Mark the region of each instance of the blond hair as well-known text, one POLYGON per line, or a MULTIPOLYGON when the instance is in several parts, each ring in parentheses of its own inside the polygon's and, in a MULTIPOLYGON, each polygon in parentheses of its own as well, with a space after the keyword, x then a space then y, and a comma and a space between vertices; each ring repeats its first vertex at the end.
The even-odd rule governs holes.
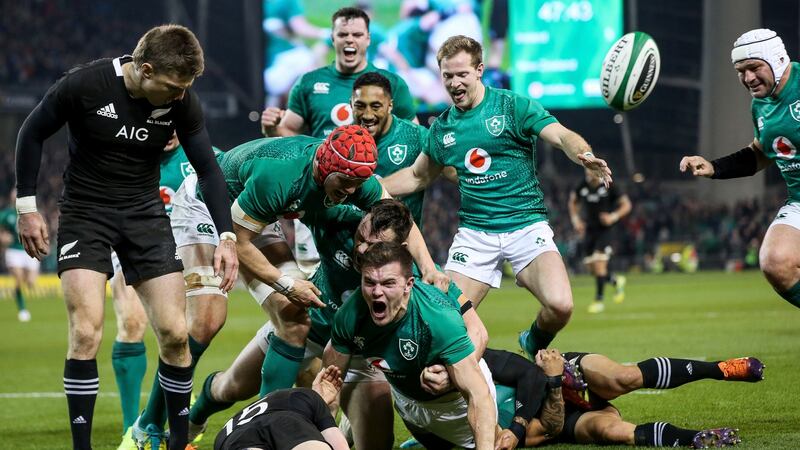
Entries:
POLYGON ((139 40, 132 54, 135 65, 139 67, 145 63, 149 63, 157 73, 167 73, 177 75, 181 77, 196 77, 202 74, 204 70, 204 54, 199 42, 192 31, 183 26, 175 24, 168 24, 155 27, 146 32, 139 40))
POLYGON ((462 51, 470 55, 473 67, 477 68, 482 62, 482 55, 483 51, 480 43, 472 38, 462 35, 457 35, 449 38, 442 44, 437 53, 437 62, 440 67, 443 59, 448 58, 452 58, 462 51))

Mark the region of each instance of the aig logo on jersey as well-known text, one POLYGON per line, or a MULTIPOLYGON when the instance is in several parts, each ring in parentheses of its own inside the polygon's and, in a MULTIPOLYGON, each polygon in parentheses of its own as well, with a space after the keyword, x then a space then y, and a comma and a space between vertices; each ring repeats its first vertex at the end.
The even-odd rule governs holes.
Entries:
POLYGON ((494 136, 499 136, 503 131, 505 127, 505 115, 500 115, 498 116, 494 116, 486 120, 485 123, 486 127, 490 134, 494 136))
POLYGON ((779 136, 773 140, 772 148, 775 152, 777 157, 781 159, 788 160, 793 159, 796 154, 796 146, 787 138, 783 136, 779 136))
POLYGON ((396 165, 401 165, 406 158, 407 154, 407 145, 397 144, 398 145, 388 146, 387 150, 390 161, 396 165))
POLYGON ((490 155, 484 149, 478 148, 472 148, 466 153, 464 162, 465 166, 471 173, 478 174, 482 174, 488 171, 491 165, 492 160, 490 155))
POLYGON ((339 103, 332 108, 330 117, 332 122, 337 126, 349 125, 349 124, 353 123, 352 109, 350 103, 339 103))

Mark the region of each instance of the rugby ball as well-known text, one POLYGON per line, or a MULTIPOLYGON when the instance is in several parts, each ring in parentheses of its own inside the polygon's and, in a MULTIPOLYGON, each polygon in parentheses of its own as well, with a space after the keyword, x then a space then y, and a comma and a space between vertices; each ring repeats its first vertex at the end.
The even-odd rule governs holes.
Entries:
POLYGON ((660 56, 658 48, 651 36, 646 33, 639 31, 626 34, 614 43, 605 56, 600 74, 602 95, 607 104, 618 111, 626 111, 638 107, 648 97, 655 87, 660 71, 660 56))

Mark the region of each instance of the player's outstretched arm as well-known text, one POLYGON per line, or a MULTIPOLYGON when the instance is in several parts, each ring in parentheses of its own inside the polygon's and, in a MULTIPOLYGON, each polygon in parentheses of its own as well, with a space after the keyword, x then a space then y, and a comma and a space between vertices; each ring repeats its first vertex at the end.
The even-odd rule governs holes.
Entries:
MULTIPOLYGON (((234 228, 237 239, 236 246, 237 253, 242 266, 247 268, 256 279, 274 288, 294 304, 301 307, 325 307, 326 305, 319 299, 320 291, 313 283, 305 280, 296 279, 284 274, 270 263, 261 251, 252 243, 252 239, 258 236, 260 232, 256 221, 242 212, 235 201, 232 211, 234 211, 234 228)), ((260 224, 262 230, 265 224, 260 224)))
POLYGON ((269 136, 282 137, 293 136, 303 134, 306 124, 304 118, 289 108, 282 113, 280 120, 274 130, 269 136))
POLYGON ((589 144, 577 133, 568 129, 559 123, 555 122, 547 125, 540 131, 539 137, 555 147, 560 149, 575 163, 583 166, 589 170, 608 187, 612 181, 612 173, 606 162, 599 158, 595 157, 589 144))
POLYGON ((565 408, 561 388, 561 380, 564 364, 563 358, 557 349, 543 349, 538 352, 535 358, 536 365, 540 367, 548 378, 553 381, 548 381, 548 387, 549 391, 543 402, 539 417, 539 421, 544 430, 546 437, 554 437, 560 434, 564 426, 565 414, 565 408))
POLYGON ((428 155, 421 153, 412 165, 380 180, 385 189, 394 197, 403 196, 425 189, 442 171, 443 167, 430 159, 428 155))
POLYGON ((753 143, 742 149, 729 155, 710 161, 699 155, 685 156, 680 161, 679 168, 681 172, 685 172, 689 171, 692 175, 716 179, 727 179, 751 176, 770 165, 772 163, 763 152, 757 139, 754 139, 753 143))
POLYGON ((474 357, 471 355, 454 364, 446 367, 453 383, 464 397, 468 404, 468 420, 472 429, 477 449, 494 449, 495 433, 497 422, 495 406, 487 384, 474 357))

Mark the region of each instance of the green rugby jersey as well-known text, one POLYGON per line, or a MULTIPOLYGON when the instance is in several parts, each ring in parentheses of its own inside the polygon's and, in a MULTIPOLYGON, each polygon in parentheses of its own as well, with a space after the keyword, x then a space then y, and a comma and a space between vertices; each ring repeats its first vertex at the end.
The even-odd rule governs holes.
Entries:
MULTIPOLYGON (((309 211, 316 211, 335 206, 329 202, 322 186, 317 184, 312 175, 312 162, 317 146, 324 140, 303 136, 260 139, 243 144, 221 155, 218 160, 227 184, 230 200, 237 199, 240 207, 249 216, 264 224, 271 223, 280 218, 290 219, 301 218, 309 211)), ((367 209, 381 198, 383 188, 374 176, 366 180, 356 192, 346 199, 344 203, 353 204, 362 209, 367 209)))
POLYGON ((459 212, 460 226, 481 231, 496 233, 510 232, 547 219, 547 212, 536 171, 535 149, 538 134, 545 126, 558 121, 536 101, 506 90, 487 87, 484 99, 473 109, 462 111, 452 105, 431 126, 428 145, 422 149, 434 161, 443 166, 454 166, 458 174, 461 205, 459 212))
POLYGON ((422 29, 420 25, 420 17, 413 17, 402 20, 390 29, 387 40, 389 44, 396 48, 399 53, 403 55, 411 68, 418 68, 425 67, 425 60, 427 51, 430 32, 422 29))
POLYGON ((474 347, 467 334, 467 330, 458 310, 446 296, 435 287, 415 281, 405 315, 389 325, 380 327, 373 322, 360 288, 339 308, 334 320, 331 341, 334 348, 344 354, 361 354, 375 367, 383 371, 391 385, 396 389, 411 398, 422 401, 431 400, 440 397, 426 392, 421 388, 419 380, 421 370, 432 364, 454 365, 474 352, 474 347))
POLYGON ((415 116, 415 109, 412 97, 405 82, 398 75, 376 67, 369 62, 365 69, 359 72, 351 74, 343 74, 338 72, 333 64, 320 68, 305 74, 295 83, 289 95, 288 108, 303 118, 311 136, 324 137, 331 133, 336 127, 353 123, 353 115, 350 103, 354 81, 361 75, 367 72, 376 71, 388 78, 391 83, 394 113, 403 119, 413 120, 415 116))
POLYGON ((17 224, 17 213, 15 207, 8 207, 6 208, 0 209, 0 228, 4 229, 12 235, 12 240, 8 247, 9 248, 14 249, 23 250, 24 248, 19 239, 17 224))
MULTIPOLYGON (((180 144, 177 148, 172 151, 166 152, 162 155, 160 163, 160 195, 165 204, 166 213, 170 215, 172 208, 172 199, 185 178, 190 175, 195 173, 194 169, 186 156, 183 148, 180 144)), ((215 147, 211 147, 218 158, 223 152, 215 147)))
POLYGON ((800 63, 792 62, 789 77, 777 98, 769 97, 761 99, 753 98, 751 107, 755 137, 760 142, 763 152, 770 160, 775 161, 786 183, 788 192, 788 202, 800 202, 800 157, 797 153, 797 149, 800 144, 800 63))
POLYGON ((303 8, 299 0, 263 0, 264 17, 264 27, 265 31, 268 35, 266 45, 266 59, 265 66, 268 67, 273 64, 275 56, 280 53, 294 48, 295 44, 291 41, 290 36, 291 32, 289 22, 293 17, 300 16, 304 14, 303 8))
MULTIPOLYGON (((377 140, 378 160, 376 175, 380 177, 386 177, 404 168, 412 165, 427 143, 427 129, 410 121, 393 116, 391 126, 387 133, 377 140)), ((422 219, 424 196, 424 190, 398 199, 408 206, 415 221, 420 229, 422 228, 422 219)))
MULTIPOLYGON (((328 307, 308 309, 311 322, 310 339, 324 346, 330 338, 331 328, 335 313, 346 299, 360 286, 361 274, 353 267, 352 257, 354 249, 354 241, 353 237, 364 214, 362 210, 352 205, 339 205, 339 206, 304 215, 301 221, 311 229, 320 258, 320 265, 310 280, 323 292, 320 298, 328 307)), ((460 308, 459 298, 463 292, 451 281, 446 297, 454 307, 460 308)), ((421 274, 415 263, 412 271, 417 283, 422 283, 421 274)), ((443 270, 437 265, 437 270, 443 270)))

